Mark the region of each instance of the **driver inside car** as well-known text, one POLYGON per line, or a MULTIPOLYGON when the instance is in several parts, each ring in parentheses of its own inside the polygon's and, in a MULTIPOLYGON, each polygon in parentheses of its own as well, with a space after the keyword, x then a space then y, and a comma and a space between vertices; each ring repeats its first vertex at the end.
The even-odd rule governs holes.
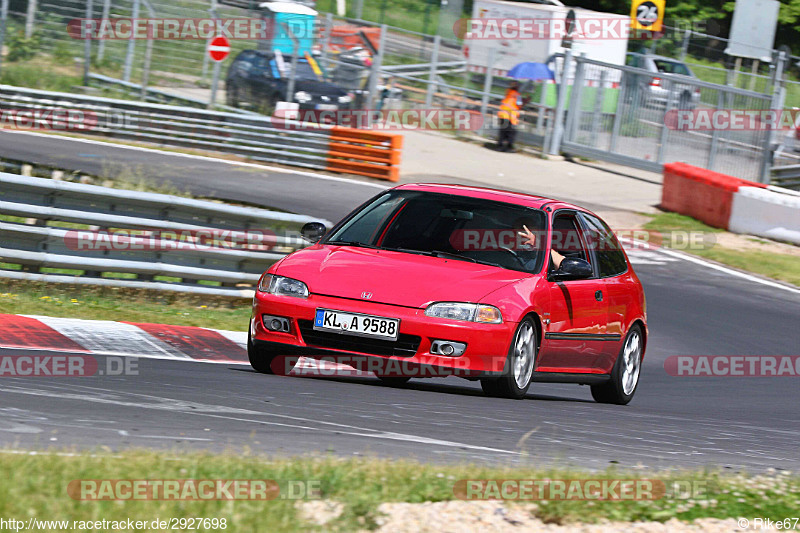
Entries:
MULTIPOLYGON (((521 231, 517 232, 519 236, 523 238, 522 243, 523 249, 530 250, 535 250, 536 246, 536 234, 531 231, 525 223, 521 222, 517 225, 521 227, 521 231)), ((564 256, 552 248, 550 255, 554 270, 558 270, 564 257, 564 256)), ((532 269, 535 265, 535 257, 525 262, 525 268, 532 269)))

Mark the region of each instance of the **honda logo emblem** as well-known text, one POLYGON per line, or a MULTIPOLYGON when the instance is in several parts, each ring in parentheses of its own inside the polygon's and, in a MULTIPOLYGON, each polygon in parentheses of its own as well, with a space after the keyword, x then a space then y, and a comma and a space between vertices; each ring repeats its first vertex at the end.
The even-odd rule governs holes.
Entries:
POLYGON ((373 293, 364 291, 366 292, 364 292, 361 293, 361 298, 364 299, 370 299, 373 297, 373 293))

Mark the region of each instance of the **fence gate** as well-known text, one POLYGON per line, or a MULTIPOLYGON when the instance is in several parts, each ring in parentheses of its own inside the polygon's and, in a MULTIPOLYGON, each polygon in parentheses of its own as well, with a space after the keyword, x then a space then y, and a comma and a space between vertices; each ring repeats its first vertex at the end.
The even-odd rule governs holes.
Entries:
POLYGON ((773 133, 762 127, 732 129, 705 127, 709 119, 730 117, 729 111, 740 113, 771 109, 773 96, 737 88, 704 82, 693 77, 655 72, 640 68, 615 65, 577 57, 574 68, 561 75, 561 82, 568 81, 564 105, 567 110, 561 146, 564 153, 660 172, 664 163, 679 161, 738 177, 758 181, 767 181, 773 133))

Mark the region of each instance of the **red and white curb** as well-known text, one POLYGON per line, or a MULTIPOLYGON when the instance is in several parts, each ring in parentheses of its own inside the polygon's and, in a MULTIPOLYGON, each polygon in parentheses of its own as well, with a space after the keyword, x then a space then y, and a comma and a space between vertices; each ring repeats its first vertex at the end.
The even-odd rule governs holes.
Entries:
MULTIPOLYGON (((195 362, 249 365, 246 347, 247 332, 219 330, 209 328, 145 323, 136 323, 26 315, 0 314, 0 348, 100 355, 122 356, 195 362)), ((372 375, 357 371, 348 366, 327 362, 317 362, 311 359, 301 357, 294 369, 348 370, 350 375, 372 375)))

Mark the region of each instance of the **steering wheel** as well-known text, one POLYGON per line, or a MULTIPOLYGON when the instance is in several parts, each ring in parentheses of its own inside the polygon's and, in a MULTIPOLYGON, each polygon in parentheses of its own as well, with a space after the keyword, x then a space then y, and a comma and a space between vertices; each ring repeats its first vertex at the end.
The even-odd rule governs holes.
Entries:
POLYGON ((513 255, 515 259, 519 262, 520 265, 524 267, 525 266, 525 262, 513 249, 506 247, 502 246, 498 246, 498 250, 502 250, 509 253, 513 255))

